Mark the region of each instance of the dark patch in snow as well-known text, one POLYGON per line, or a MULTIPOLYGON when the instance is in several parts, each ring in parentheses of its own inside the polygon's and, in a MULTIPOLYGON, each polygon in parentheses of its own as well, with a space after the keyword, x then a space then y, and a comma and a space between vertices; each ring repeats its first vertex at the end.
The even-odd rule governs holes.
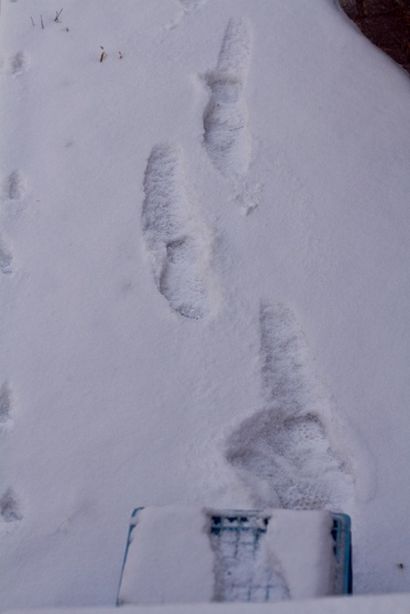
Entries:
POLYGON ((13 522, 22 520, 23 517, 20 510, 20 506, 13 490, 14 489, 8 488, 0 498, 0 516, 3 521, 8 522, 13 522))
POLYGON ((10 58, 10 72, 14 75, 18 75, 22 73, 26 70, 28 64, 28 60, 26 54, 20 51, 10 58))
POLYGON ((25 188, 25 184, 24 179, 22 174, 19 170, 15 170, 7 177, 4 183, 4 194, 5 198, 12 200, 20 200, 24 194, 25 188))
POLYGON ((0 240, 0 271, 4 274, 9 274, 13 272, 12 266, 13 258, 10 252, 8 251, 0 240))
POLYGON ((4 382, 0 389, 0 424, 6 422, 10 419, 11 403, 11 395, 9 386, 7 382, 4 382))

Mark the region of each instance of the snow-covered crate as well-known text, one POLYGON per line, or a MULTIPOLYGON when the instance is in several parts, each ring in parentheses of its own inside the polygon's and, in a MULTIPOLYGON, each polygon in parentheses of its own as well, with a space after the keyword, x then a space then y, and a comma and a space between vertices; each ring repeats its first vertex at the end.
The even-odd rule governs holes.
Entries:
POLYGON ((321 511, 260 510, 220 510, 171 506, 160 508, 136 508, 132 513, 118 592, 117 605, 148 603, 172 603, 218 601, 253 602, 270 602, 298 598, 305 598, 352 593, 351 544, 350 519, 347 515, 321 511))

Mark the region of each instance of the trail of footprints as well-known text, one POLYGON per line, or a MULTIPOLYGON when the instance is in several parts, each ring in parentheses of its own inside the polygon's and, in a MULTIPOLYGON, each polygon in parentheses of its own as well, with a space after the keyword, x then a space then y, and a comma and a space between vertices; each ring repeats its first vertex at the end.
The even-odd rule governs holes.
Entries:
MULTIPOLYGON (((330 402, 317 390, 315 377, 306 370, 310 361, 303 333, 292 311, 285 306, 261 303, 259 315, 260 337, 260 364, 264 407, 242 422, 227 440, 226 458, 234 467, 250 492, 256 507, 273 506, 294 509, 338 509, 353 496, 353 475, 346 462, 332 446, 329 431, 330 402)), ((210 313, 209 273, 210 245, 189 191, 184 171, 182 152, 173 145, 157 145, 151 152, 145 172, 142 223, 144 237, 151 259, 155 285, 175 312, 184 317, 199 320, 210 313)), ((215 70, 205 75, 210 97, 203 115, 203 144, 214 167, 229 180, 234 190, 248 173, 252 154, 252 141, 249 128, 248 111, 244 94, 252 47, 249 23, 242 19, 231 19, 226 28, 215 70)), ((195 0, 180 0, 188 11, 198 4, 195 0)))
MULTIPOLYGON (((0 484, 0 531, 10 524, 23 519, 18 498, 13 488, 0 484)), ((9 174, 2 183, 2 201, 12 205, 21 200, 25 193, 25 181, 22 173, 17 169, 9 174)), ((12 425, 12 393, 8 382, 4 381, 0 388, 0 446, 3 437, 7 437, 12 425)), ((7 76, 18 77, 28 69, 28 57, 22 50, 0 61, 0 72, 7 76)), ((13 272, 13 255, 8 245, 2 236, 0 236, 0 273, 7 275, 13 272)))
MULTIPOLYGON (((309 377, 303 370, 308 358, 303 336, 291 311, 282 305, 261 304, 259 317, 261 376, 265 407, 242 422, 227 440, 226 459, 234 466, 253 497, 256 506, 274 506, 297 509, 336 508, 352 494, 353 478, 346 464, 331 446, 323 413, 312 402, 309 377)), ((151 263, 154 283, 172 310, 180 316, 193 320, 203 319, 212 312, 211 243, 208 230, 203 222, 185 174, 183 154, 179 147, 171 144, 159 144, 153 147, 147 162, 144 179, 144 199, 141 218, 143 235, 151 263)), ((210 97, 203 114, 203 145, 214 167, 236 187, 248 172, 252 156, 252 144, 246 100, 244 95, 252 48, 250 26, 244 19, 231 19, 226 27, 216 67, 205 76, 210 97)), ((0 496, 0 519, 6 523, 23 519, 18 500, 12 488, 7 488, 0 496)), ((23 175, 16 169, 5 179, 2 198, 10 201, 22 199, 25 189, 23 175)), ((0 434, 6 431, 11 422, 11 393, 6 381, 0 389, 0 434)), ((3 72, 16 76, 24 72, 28 64, 27 56, 21 51, 2 63, 3 72)), ((0 272, 7 274, 12 272, 12 254, 0 237, 0 272)), ((200 7, 207 0, 179 0, 185 12, 189 13, 200 7)))
MULTIPOLYGON (((144 179, 144 201, 142 215, 142 229, 148 251, 151 257, 154 281, 159 291, 167 300, 172 310, 184 317, 199 320, 209 315, 211 311, 209 263, 211 259, 210 243, 205 226, 199 219, 199 213, 192 201, 184 174, 182 152, 174 145, 156 145, 152 150, 147 163, 144 179)), ((251 38, 249 24, 243 19, 231 19, 226 27, 216 69, 206 76, 206 81, 211 93, 203 118, 204 135, 203 144, 210 159, 218 171, 228 178, 236 180, 245 176, 248 170, 251 158, 251 140, 248 124, 248 111, 243 95, 251 54, 251 38)), ((203 4, 203 0, 179 0, 185 11, 191 11, 203 4)))
POLYGON ((339 509, 353 496, 353 475, 346 462, 331 445, 326 418, 328 401, 315 390, 315 383, 306 368, 308 357, 303 333, 297 323, 293 313, 283 305, 272 306, 263 303, 260 308, 260 355, 262 384, 265 400, 265 408, 244 420, 227 440, 226 458, 236 469, 252 495, 256 506, 273 506, 292 509, 339 509))

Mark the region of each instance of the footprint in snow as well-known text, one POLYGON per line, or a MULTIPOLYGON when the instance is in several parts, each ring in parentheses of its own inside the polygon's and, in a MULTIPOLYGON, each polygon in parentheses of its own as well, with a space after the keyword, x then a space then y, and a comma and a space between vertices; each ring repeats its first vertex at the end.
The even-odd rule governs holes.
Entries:
POLYGON ((5 423, 9 421, 11 417, 11 393, 9 385, 6 380, 2 385, 0 389, 0 425, 5 423))
POLYGON ((6 177, 3 183, 3 198, 7 200, 21 200, 25 193, 25 180, 23 175, 20 170, 15 170, 6 177))
POLYGON ((1 273, 6 274, 11 274, 13 271, 13 257, 11 253, 5 246, 0 237, 0 269, 1 273))
POLYGON ((144 178, 144 191, 145 195, 142 213, 142 230, 151 259, 155 284, 160 292, 166 299, 173 310, 181 316, 192 319, 202 319, 211 312, 209 263, 210 255, 210 242, 207 230, 201 220, 194 204, 192 194, 188 193, 181 150, 177 147, 166 144, 154 146, 149 157, 144 178))
POLYGON ((0 520, 7 523, 21 521, 23 518, 18 500, 14 491, 12 488, 8 488, 0 497, 0 520))
POLYGON ((236 180, 246 175, 251 161, 252 147, 252 142, 249 126, 247 105, 244 96, 244 90, 252 51, 251 34, 248 22, 242 19, 231 18, 226 28, 220 51, 216 69, 208 73, 205 78, 210 92, 210 98, 203 115, 203 143, 209 157, 216 168, 225 176, 236 180))
POLYGON ((262 304, 260 310, 260 359, 263 390, 266 402, 266 408, 245 419, 227 440, 226 458, 237 470, 241 478, 252 494, 256 506, 273 506, 292 509, 343 509, 343 505, 353 497, 353 476, 346 462, 331 444, 325 417, 327 401, 315 391, 315 385, 306 368, 308 358, 304 337, 291 311, 282 305, 273 306, 262 304))
POLYGON ((26 71, 29 63, 27 54, 22 51, 17 52, 17 53, 2 60, 1 64, 2 72, 14 76, 20 75, 26 71))

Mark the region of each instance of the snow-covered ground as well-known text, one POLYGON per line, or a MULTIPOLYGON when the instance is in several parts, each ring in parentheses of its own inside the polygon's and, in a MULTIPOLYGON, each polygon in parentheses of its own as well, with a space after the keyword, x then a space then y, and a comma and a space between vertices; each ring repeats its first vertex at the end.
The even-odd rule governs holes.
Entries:
POLYGON ((356 592, 408 591, 410 538, 406 530, 410 496, 408 487, 410 406, 410 261, 408 76, 357 31, 332 0, 1 0, 1 76, 0 361, 0 607, 113 605, 115 598, 130 511, 136 505, 187 504, 218 507, 273 507, 344 510, 352 515, 356 592))
MULTIPOLYGON (((410 598, 408 594, 393 594, 395 595, 359 596, 344 598, 336 597, 330 598, 312 599, 300 601, 270 603, 266 604, 244 603, 231 604, 227 603, 195 604, 194 609, 192 604, 164 605, 157 606, 152 605, 132 607, 128 606, 125 610, 127 614, 191 614, 194 610, 195 614, 386 614, 408 614, 410 605, 410 598)), ((51 608, 39 610, 26 609, 22 610, 10 610, 4 614, 119 614, 119 610, 115 608, 102 607, 98 608, 76 608, 67 609, 51 608)))

